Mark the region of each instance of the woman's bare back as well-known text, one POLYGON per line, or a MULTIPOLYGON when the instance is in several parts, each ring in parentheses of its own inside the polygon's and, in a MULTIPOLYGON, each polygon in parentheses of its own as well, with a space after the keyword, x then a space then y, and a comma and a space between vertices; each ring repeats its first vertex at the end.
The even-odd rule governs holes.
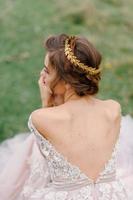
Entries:
POLYGON ((103 170, 105 164, 110 158, 120 130, 120 122, 121 114, 120 105, 116 101, 110 100, 103 101, 95 98, 89 99, 84 98, 79 100, 72 100, 65 103, 59 106, 54 107, 35 110, 32 114, 32 120, 35 126, 41 134, 49 140, 60 153, 66 157, 70 163, 77 166, 89 177, 94 180, 98 177, 99 173, 103 170))

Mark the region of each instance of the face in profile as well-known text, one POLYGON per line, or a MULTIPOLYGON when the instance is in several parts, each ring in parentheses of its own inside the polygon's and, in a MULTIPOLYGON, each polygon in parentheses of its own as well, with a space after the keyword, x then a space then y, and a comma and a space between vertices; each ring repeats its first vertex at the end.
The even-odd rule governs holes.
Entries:
POLYGON ((60 79, 57 75, 56 71, 51 65, 50 67, 49 57, 48 53, 47 53, 44 59, 44 67, 41 72, 41 73, 43 77, 43 81, 46 87, 50 88, 53 92, 54 94, 55 100, 59 101, 63 103, 64 95, 66 90, 64 81, 60 79))
POLYGON ((52 81, 54 81, 56 78, 56 74, 55 70, 51 67, 50 68, 48 55, 47 53, 44 59, 44 67, 41 72, 41 75, 43 75, 43 79, 45 86, 49 86, 48 87, 51 85, 52 81))

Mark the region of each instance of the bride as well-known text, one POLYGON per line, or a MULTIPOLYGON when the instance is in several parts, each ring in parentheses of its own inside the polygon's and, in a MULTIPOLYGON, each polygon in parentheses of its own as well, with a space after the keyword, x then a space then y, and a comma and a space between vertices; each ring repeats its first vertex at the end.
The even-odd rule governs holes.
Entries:
POLYGON ((133 120, 129 115, 125 116, 121 116, 121 106, 117 101, 110 99, 106 100, 98 99, 96 96, 99 90, 99 82, 101 78, 101 55, 95 47, 84 37, 62 35, 50 36, 45 42, 45 47, 47 51, 44 61, 44 67, 40 73, 38 82, 42 104, 42 108, 37 109, 30 113, 28 121, 29 133, 25 133, 19 134, 2 142, 0 146, 0 153, 1 157, 0 166, 1 171, 0 180, 0 200, 133 200, 133 156, 133 145, 131 133, 133 129, 133 120))

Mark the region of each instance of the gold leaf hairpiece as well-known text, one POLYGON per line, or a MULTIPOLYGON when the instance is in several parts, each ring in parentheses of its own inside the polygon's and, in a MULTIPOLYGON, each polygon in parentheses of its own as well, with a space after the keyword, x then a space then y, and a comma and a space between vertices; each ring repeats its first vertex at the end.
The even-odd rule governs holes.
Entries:
POLYGON ((77 66, 84 71, 89 75, 94 75, 98 74, 101 70, 101 68, 99 68, 97 69, 90 66, 85 65, 85 64, 80 62, 80 60, 78 60, 78 59, 74 54, 69 43, 69 41, 73 40, 75 37, 76 36, 71 36, 65 40, 65 54, 67 58, 70 62, 76 66, 77 66))

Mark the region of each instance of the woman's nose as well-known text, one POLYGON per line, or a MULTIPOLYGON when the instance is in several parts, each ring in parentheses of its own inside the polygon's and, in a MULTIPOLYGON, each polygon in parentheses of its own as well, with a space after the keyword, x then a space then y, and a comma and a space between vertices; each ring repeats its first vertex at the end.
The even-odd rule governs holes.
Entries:
POLYGON ((45 72, 43 68, 40 73, 40 76, 43 76, 41 75, 45 76, 45 72))

